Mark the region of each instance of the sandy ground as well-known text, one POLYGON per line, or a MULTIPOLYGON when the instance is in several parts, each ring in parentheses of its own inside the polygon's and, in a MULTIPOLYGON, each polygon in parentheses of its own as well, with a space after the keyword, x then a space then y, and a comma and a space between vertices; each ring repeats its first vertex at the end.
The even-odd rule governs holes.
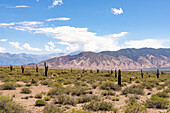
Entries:
MULTIPOLYGON (((50 88, 46 86, 40 85, 40 84, 37 86, 33 86, 29 87, 32 91, 32 93, 30 94, 24 94, 20 93, 20 92, 23 87, 16 88, 16 90, 1 90, 2 93, 3 91, 3 95, 11 97, 13 97, 13 100, 18 103, 20 103, 27 109, 25 110, 29 110, 34 113, 42 113, 42 111, 44 107, 36 107, 35 104, 36 98, 22 99, 21 98, 28 96, 33 96, 33 97, 37 94, 43 92, 48 92, 50 88)), ((117 112, 119 113, 123 113, 123 109, 125 105, 126 106, 125 100, 126 100, 133 95, 124 96, 126 95, 121 95, 121 91, 117 91, 115 96, 107 96, 105 97, 106 101, 111 102, 112 100, 112 98, 119 98, 119 101, 114 101, 114 106, 119 109, 122 109, 120 110, 117 112)), ((155 94, 162 91, 163 90, 158 90, 155 88, 154 88, 151 90, 144 89, 145 93, 145 95, 140 96, 140 98, 139 102, 142 102, 146 100, 146 99, 151 97, 151 95, 155 94), (146 95, 149 93, 151 93, 150 95, 146 95)), ((164 112, 167 110, 152 109, 148 109, 148 113, 161 113, 158 111, 164 112)), ((97 95, 101 95, 102 91, 103 90, 99 90, 98 86, 96 89, 93 89, 93 94, 97 95)), ((137 83, 133 82, 132 83, 127 85, 126 88, 137 83)), ((76 108, 81 109, 81 105, 83 104, 77 104, 76 108)), ((17 83, 20 84, 25 85, 25 83, 19 82, 17 83)), ((0 82, 0 85, 4 83, 2 82, 0 82)), ((71 108, 74 106, 67 106, 71 108)), ((124 89, 125 87, 121 88, 124 89)))

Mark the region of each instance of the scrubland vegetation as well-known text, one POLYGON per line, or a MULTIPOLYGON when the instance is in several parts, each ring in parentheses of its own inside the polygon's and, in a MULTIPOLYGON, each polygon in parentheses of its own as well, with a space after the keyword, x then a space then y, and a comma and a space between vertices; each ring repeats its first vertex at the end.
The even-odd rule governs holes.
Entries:
POLYGON ((0 67, 0 112, 5 113, 45 113, 88 113, 95 112, 130 113, 151 113, 149 112, 158 113, 166 113, 170 112, 170 73, 162 73, 150 72, 127 72, 111 71, 89 70, 75 70, 53 69, 48 69, 48 65, 45 69, 36 67, 34 68, 15 68, 10 66, 10 68, 6 67, 0 67))

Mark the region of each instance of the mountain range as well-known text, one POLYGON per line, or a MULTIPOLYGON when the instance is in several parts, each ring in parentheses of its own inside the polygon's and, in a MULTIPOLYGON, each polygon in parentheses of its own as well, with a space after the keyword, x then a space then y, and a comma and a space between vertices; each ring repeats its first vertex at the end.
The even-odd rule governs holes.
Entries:
MULTIPOLYGON (((47 60, 46 61, 49 67, 67 68, 72 69, 70 68, 81 69, 99 69, 108 70, 121 68, 122 69, 133 69, 152 68, 169 68, 170 66, 170 49, 166 49, 162 48, 161 49, 145 48, 137 49, 131 48, 127 48, 129 49, 122 49, 118 51, 103 51, 99 53, 89 52, 82 52, 78 54, 74 55, 68 55, 57 57, 47 60)), ((38 63, 39 66, 44 66, 43 62, 38 63)))
POLYGON ((60 53, 46 54, 35 55, 33 54, 27 54, 23 53, 19 54, 3 53, 0 53, 0 65, 22 65, 31 63, 32 64, 41 62, 41 61, 49 59, 55 57, 59 56, 64 55, 64 53, 60 53))

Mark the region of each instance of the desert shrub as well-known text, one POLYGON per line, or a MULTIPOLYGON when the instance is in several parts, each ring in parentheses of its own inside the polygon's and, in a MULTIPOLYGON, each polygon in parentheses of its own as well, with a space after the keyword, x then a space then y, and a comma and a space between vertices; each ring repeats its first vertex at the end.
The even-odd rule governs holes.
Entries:
POLYGON ((138 103, 134 103, 133 105, 130 104, 126 107, 125 112, 126 113, 147 113, 147 111, 146 107, 142 104, 138 103))
POLYGON ((95 88, 99 85, 97 83, 93 83, 92 85, 93 89, 97 89, 95 88))
POLYGON ((87 94, 87 92, 88 88, 84 87, 72 87, 74 88, 70 88, 70 90, 69 90, 72 96, 73 95, 74 97, 74 95, 78 96, 87 94))
POLYGON ((137 102, 135 97, 129 97, 129 99, 125 100, 125 102, 132 105, 137 102))
POLYGON ((60 108, 55 105, 51 104, 49 104, 45 106, 43 110, 43 113, 64 113, 64 110, 60 108))
POLYGON ((45 96, 43 99, 46 101, 50 101, 51 99, 51 97, 49 96, 45 96))
POLYGON ((74 108, 72 109, 67 113, 92 113, 90 111, 86 111, 79 109, 78 110, 74 108))
POLYGON ((169 96, 169 94, 165 92, 159 92, 156 94, 151 96, 156 96, 164 98, 168 98, 169 96))
POLYGON ((144 95, 144 91, 142 86, 138 85, 133 85, 129 87, 128 87, 123 90, 122 89, 122 94, 125 95, 129 93, 132 94, 144 95))
POLYGON ((40 100, 36 100, 35 105, 36 106, 45 106, 46 104, 45 100, 39 99, 40 100))
POLYGON ((117 91, 121 90, 121 87, 115 84, 111 81, 106 81, 102 83, 100 87, 100 89, 107 90, 113 90, 117 91))
POLYGON ((109 95, 114 96, 115 94, 116 93, 110 90, 109 90, 107 91, 102 92, 102 95, 105 96, 109 95))
POLYGON ((48 93, 49 96, 56 95, 60 95, 64 93, 65 93, 65 88, 61 86, 57 86, 59 87, 55 87, 49 90, 48 93))
POLYGON ((39 83, 42 85, 50 85, 50 81, 48 80, 44 80, 39 83))
POLYGON ((15 103, 11 98, 0 95, 0 113, 21 113, 25 112, 25 111, 22 105, 15 103))
POLYGON ((31 83, 27 83, 26 82, 25 86, 29 87, 33 85, 31 83))
POLYGON ((100 102, 96 101, 92 101, 88 104, 83 105, 83 109, 95 111, 101 111, 99 110, 104 111, 110 111, 114 109, 114 108, 112 104, 113 103, 101 101, 100 102))
POLYGON ((78 103, 84 103, 92 101, 92 100, 99 101, 101 100, 101 98, 95 95, 82 95, 84 96, 80 96, 78 99, 78 103))
POLYGON ((60 95, 56 97, 58 98, 55 100, 56 105, 57 104, 70 105, 75 106, 77 103, 77 99, 76 98, 64 95, 60 95))
POLYGON ((20 93, 29 94, 33 92, 28 88, 22 88, 20 93))
POLYGON ((16 88, 16 84, 11 82, 7 82, 3 84, 0 86, 0 89, 5 90, 15 90, 16 88))
POLYGON ((43 93, 39 93, 35 95, 35 98, 37 98, 41 99, 43 95, 41 94, 43 93))
POLYGON ((159 81, 155 78, 150 78, 143 80, 142 86, 143 86, 148 89, 151 89, 156 86, 159 85, 159 81))
POLYGON ((113 98, 112 101, 119 101, 119 98, 113 98))
POLYGON ((148 108, 152 108, 165 109, 169 108, 170 104, 169 106, 170 102, 170 101, 167 100, 161 97, 156 96, 152 96, 151 98, 146 100, 146 105, 148 108))

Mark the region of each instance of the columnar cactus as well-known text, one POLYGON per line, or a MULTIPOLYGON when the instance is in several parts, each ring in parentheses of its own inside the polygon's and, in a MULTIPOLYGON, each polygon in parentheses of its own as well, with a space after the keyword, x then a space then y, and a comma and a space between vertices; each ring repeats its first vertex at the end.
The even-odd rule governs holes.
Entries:
POLYGON ((115 70, 115 78, 117 78, 117 70, 115 70))
POLYGON ((24 66, 23 65, 21 66, 22 72, 23 74, 24 72, 24 66))
POLYGON ((36 64, 36 71, 38 74, 38 66, 36 64))
POLYGON ((97 73, 99 73, 99 69, 97 69, 97 73))
POLYGON ((121 86, 121 69, 119 69, 118 74, 118 85, 121 86))
POLYGON ((159 78, 159 69, 157 69, 157 73, 156 74, 157 78, 159 78))
POLYGON ((132 77, 130 75, 130 83, 132 81, 132 77))
POLYGON ((86 73, 85 72, 84 68, 82 73, 86 73))
POLYGON ((111 74, 113 74, 113 70, 111 70, 111 74))
POLYGON ((44 62, 45 70, 45 75, 47 78, 48 66, 46 64, 46 62, 44 62))
POLYGON ((141 76, 143 79, 143 73, 141 68, 141 76))
POLYGON ((13 68, 12 64, 11 66, 10 64, 10 70, 12 73, 13 68))
POLYGON ((91 73, 93 73, 91 69, 90 72, 91 73))
POLYGON ((71 69, 71 74, 72 72, 72 67, 71 69))

